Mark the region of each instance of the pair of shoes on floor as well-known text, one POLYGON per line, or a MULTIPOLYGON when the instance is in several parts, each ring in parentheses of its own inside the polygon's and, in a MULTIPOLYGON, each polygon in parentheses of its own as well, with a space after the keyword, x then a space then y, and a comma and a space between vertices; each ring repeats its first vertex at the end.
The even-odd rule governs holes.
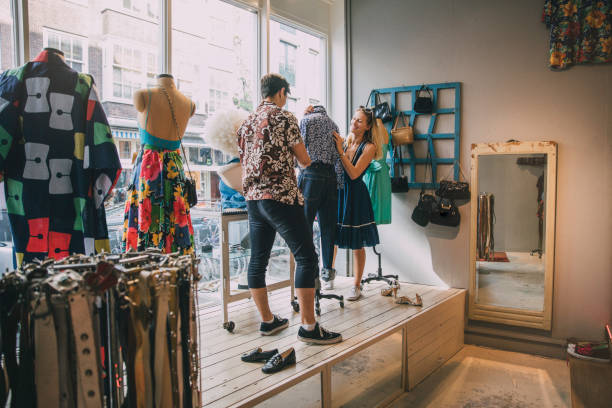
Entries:
POLYGON ((423 303, 422 298, 418 293, 415 296, 415 300, 410 299, 408 296, 400 296, 395 299, 395 303, 398 304, 406 304, 414 306, 422 307, 423 303))
POLYGON ((391 283, 391 285, 381 290, 381 295, 384 296, 392 296, 395 298, 397 297, 397 293, 400 287, 399 281, 395 280, 391 283))
POLYGON ((307 343, 318 344, 322 345, 338 343, 342 341, 342 335, 339 333, 329 331, 325 329, 317 322, 313 330, 311 331, 306 330, 303 326, 300 327, 297 336, 299 340, 307 343))
POLYGON ((350 290, 348 295, 346 296, 346 300, 350 301, 354 301, 358 300, 361 296, 362 295, 361 290, 361 286, 352 286, 350 290))
POLYGON ((261 322, 260 327, 260 334, 265 336, 274 334, 288 327, 288 319, 280 317, 276 315, 273 315, 273 321, 268 323, 266 322, 261 322))
POLYGON ((244 362, 266 362, 262 368, 262 372, 269 374, 277 372, 288 366, 296 364, 296 356, 294 348, 292 347, 280 354, 277 349, 263 351, 260 347, 254 350, 241 356, 241 360, 244 362))

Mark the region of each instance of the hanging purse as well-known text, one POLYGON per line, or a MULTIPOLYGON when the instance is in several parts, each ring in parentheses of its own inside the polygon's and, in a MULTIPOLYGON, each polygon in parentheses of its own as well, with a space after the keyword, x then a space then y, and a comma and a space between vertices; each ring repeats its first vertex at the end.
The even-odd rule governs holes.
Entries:
MULTIPOLYGON (((197 204, 198 200, 197 195, 197 190, 195 181, 189 176, 185 175, 184 190, 186 194, 187 200, 189 207, 193 207, 197 204)), ((182 138, 179 131, 178 123, 176 119, 175 114, 171 100, 165 88, 160 86, 160 89, 165 95, 169 105, 172 117, 175 127, 178 139, 179 139, 184 161, 187 166, 188 171, 190 176, 192 174, 189 166, 188 159, 185 152, 182 142, 182 138)))
POLYGON ((433 95, 431 89, 422 84, 422 87, 416 92, 416 96, 414 104, 413 110, 418 113, 428 114, 433 112, 433 95), (427 92, 426 96, 421 96, 421 92, 427 92))
POLYGON ((430 223, 444 226, 455 227, 460 224, 460 216, 459 211, 457 207, 452 199, 444 198, 439 198, 435 204, 434 210, 432 212, 430 219, 430 223))
MULTIPOLYGON (((411 218, 414 222, 421 226, 425 227, 429 222, 432 215, 436 208, 436 200, 434 196, 430 194, 426 194, 424 186, 423 186, 420 193, 418 202, 412 213, 411 218)), ((426 176, 427 174, 427 165, 431 165, 431 156, 428 150, 428 155, 427 157, 428 161, 426 165, 426 176)), ((432 171, 432 180, 433 178, 433 169, 432 171)))
POLYGON ((384 122, 388 122, 392 120, 392 116, 390 108, 388 102, 380 102, 380 97, 377 91, 372 90, 369 96, 367 101, 366 106, 368 106, 373 94, 374 94, 374 99, 372 109, 374 113, 374 117, 380 119, 384 122))
MULTIPOLYGON (((470 195, 469 184, 468 182, 457 181, 450 179, 447 174, 447 177, 439 182, 439 186, 435 193, 438 197, 452 199, 470 199, 470 195)), ((467 180, 461 168, 459 163, 460 175, 466 180, 467 180)))
POLYGON ((414 142, 414 132, 412 126, 406 123, 406 119, 404 113, 400 111, 395 120, 394 125, 391 131, 393 144, 395 146, 400 146, 406 144, 410 144, 414 142), (402 126, 398 127, 398 123, 401 117, 402 122, 402 126))
POLYGON ((394 148, 394 156, 393 160, 394 170, 394 175, 391 181, 391 189, 392 193, 404 193, 409 191, 409 188, 407 176, 403 176, 403 165, 401 152, 401 148, 399 146, 394 148))

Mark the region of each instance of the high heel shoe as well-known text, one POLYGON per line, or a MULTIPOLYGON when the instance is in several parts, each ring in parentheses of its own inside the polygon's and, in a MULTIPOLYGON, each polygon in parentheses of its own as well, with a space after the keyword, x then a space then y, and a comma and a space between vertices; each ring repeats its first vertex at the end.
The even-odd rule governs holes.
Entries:
POLYGON ((398 281, 394 280, 388 288, 381 289, 381 295, 384 296, 388 296, 386 297, 393 295, 394 299, 395 298, 397 297, 397 293, 399 289, 400 285, 398 281))
POLYGON ((398 304, 406 304, 414 306, 422 307, 423 303, 422 301, 422 297, 419 295, 417 293, 414 301, 407 296, 401 296, 397 298, 396 297, 395 303, 398 304))

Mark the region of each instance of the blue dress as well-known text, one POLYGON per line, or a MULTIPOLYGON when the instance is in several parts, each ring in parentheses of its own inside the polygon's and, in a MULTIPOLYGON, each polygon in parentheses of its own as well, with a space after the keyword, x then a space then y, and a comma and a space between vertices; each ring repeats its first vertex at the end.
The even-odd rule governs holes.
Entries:
MULTIPOLYGON (((365 171, 352 181, 345 169, 344 180, 344 188, 338 191, 338 220, 336 232, 336 245, 341 248, 356 249, 360 249, 364 247, 371 247, 379 244, 379 238, 372 207, 370 196, 366 186, 362 179, 365 171)), ((357 149, 352 161, 353 166, 358 161, 364 150, 367 142, 362 142, 357 149)))

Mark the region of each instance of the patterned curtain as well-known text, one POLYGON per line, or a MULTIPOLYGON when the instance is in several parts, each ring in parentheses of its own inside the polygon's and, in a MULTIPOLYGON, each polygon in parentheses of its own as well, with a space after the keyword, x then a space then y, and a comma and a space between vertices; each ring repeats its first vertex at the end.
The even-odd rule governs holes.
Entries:
POLYGON ((612 0, 545 0, 542 20, 551 31, 549 67, 553 69, 565 69, 575 64, 592 63, 604 63, 612 61, 612 0))

